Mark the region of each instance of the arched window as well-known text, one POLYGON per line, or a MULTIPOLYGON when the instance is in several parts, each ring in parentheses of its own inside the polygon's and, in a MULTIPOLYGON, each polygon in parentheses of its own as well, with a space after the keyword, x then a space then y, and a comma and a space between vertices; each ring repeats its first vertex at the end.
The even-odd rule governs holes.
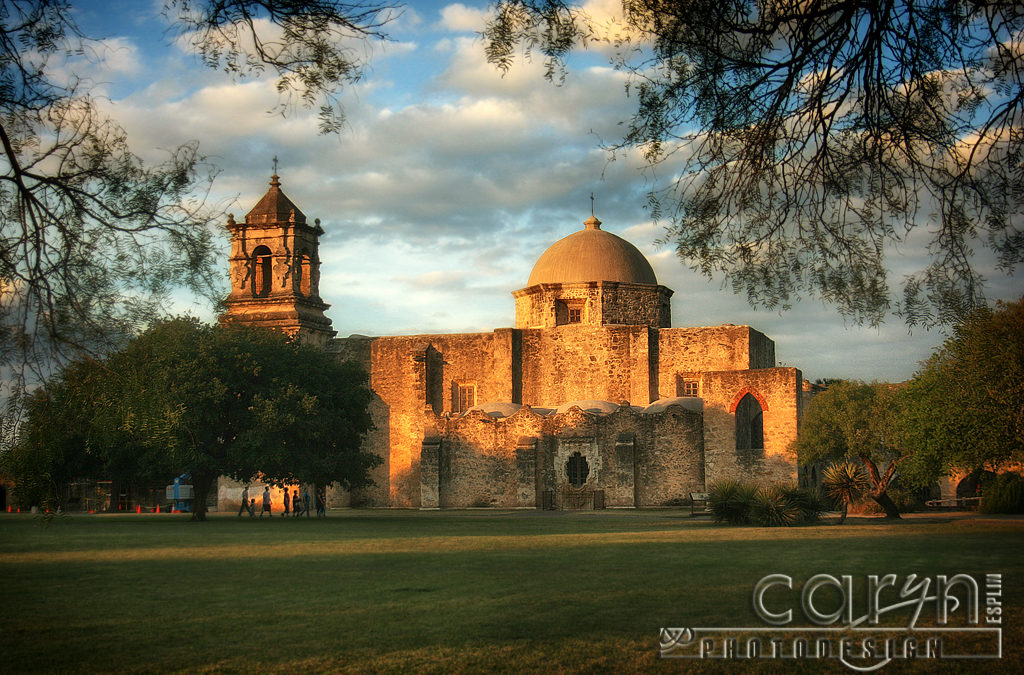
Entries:
POLYGON ((252 287, 252 292, 255 297, 265 297, 270 294, 272 281, 272 254, 269 248, 265 246, 259 246, 254 250, 252 258, 253 262, 252 287))
POLYGON ((575 488, 580 488, 585 484, 589 473, 589 466, 586 459, 581 453, 577 451, 570 456, 566 464, 566 469, 567 475, 570 485, 575 488))
POLYGON ((737 455, 740 460, 750 461, 763 455, 764 446, 763 425, 763 411, 757 399, 748 392, 740 401, 735 410, 736 440, 737 455))

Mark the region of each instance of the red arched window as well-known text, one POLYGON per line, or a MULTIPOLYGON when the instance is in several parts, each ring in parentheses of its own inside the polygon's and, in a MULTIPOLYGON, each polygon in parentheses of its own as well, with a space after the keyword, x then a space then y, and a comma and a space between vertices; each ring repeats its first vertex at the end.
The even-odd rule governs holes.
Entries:
POLYGON ((763 455, 764 446, 763 423, 763 413, 762 408, 757 399, 751 394, 747 392, 741 399, 735 409, 736 441, 737 455, 742 459, 752 459, 763 455))

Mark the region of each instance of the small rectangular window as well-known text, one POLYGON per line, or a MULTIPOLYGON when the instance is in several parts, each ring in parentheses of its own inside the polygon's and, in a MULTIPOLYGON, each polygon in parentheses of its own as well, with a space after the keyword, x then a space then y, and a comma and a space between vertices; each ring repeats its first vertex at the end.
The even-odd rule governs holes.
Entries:
POLYGON ((569 299, 567 300, 560 300, 556 302, 555 310, 556 314, 556 325, 562 325, 582 323, 582 315, 585 301, 581 299, 569 299))
POLYGON ((456 400, 456 408, 455 412, 464 412, 476 405, 476 386, 472 384, 462 384, 457 385, 456 400))
POLYGON ((677 375, 676 388, 676 395, 684 397, 699 397, 699 378, 691 376, 677 375))

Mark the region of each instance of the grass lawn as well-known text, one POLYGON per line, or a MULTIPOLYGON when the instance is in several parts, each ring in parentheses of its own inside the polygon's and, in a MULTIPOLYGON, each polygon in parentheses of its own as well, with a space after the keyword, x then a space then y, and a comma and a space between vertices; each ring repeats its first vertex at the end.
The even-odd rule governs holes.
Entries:
MULTIPOLYGON (((964 672, 968 667, 989 672, 1024 672, 1024 518, 928 516, 893 523, 866 519, 810 527, 771 529, 717 525, 684 510, 563 513, 480 511, 340 511, 324 519, 256 519, 214 514, 204 525, 176 515, 73 516, 45 525, 37 516, 0 514, 0 672, 53 671, 289 671, 312 670, 442 672, 516 671, 583 672, 602 671, 849 672, 837 662, 743 662, 659 660, 658 628, 766 626, 752 611, 752 591, 757 581, 769 573, 789 574, 799 586, 814 574, 854 575, 856 616, 865 613, 864 584, 868 574, 931 577, 942 574, 1003 574, 1003 660, 892 662, 881 672, 964 672)), ((808 625, 793 591, 794 624, 808 625)), ((934 602, 923 610, 919 625, 935 622, 934 602)), ((783 609, 788 597, 780 590, 770 597, 783 609)))

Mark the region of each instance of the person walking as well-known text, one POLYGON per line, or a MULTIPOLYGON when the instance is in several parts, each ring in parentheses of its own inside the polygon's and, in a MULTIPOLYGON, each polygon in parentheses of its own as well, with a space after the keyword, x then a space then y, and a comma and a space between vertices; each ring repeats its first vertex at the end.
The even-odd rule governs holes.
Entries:
POLYGON ((292 501, 293 505, 293 515, 296 517, 301 516, 301 504, 298 490, 296 488, 293 493, 292 501))
POLYGON ((284 511, 283 509, 282 517, 287 517, 289 514, 289 491, 285 487, 283 497, 283 505, 284 511))
POLYGON ((310 496, 308 492, 308 487, 304 487, 303 494, 302 493, 303 508, 306 518, 310 517, 310 508, 311 500, 310 496))
POLYGON ((316 491, 316 509, 317 517, 325 517, 325 496, 322 488, 318 488, 316 491))
POLYGON ((259 518, 262 518, 265 512, 268 516, 268 517, 272 517, 271 496, 268 485, 264 490, 262 497, 262 509, 259 518))
POLYGON ((244 511, 248 510, 249 503, 249 499, 248 486, 245 486, 241 495, 241 502, 239 511, 238 516, 240 517, 244 511))
POLYGON ((251 498, 248 504, 248 512, 250 517, 256 517, 255 508, 255 498, 251 498))

